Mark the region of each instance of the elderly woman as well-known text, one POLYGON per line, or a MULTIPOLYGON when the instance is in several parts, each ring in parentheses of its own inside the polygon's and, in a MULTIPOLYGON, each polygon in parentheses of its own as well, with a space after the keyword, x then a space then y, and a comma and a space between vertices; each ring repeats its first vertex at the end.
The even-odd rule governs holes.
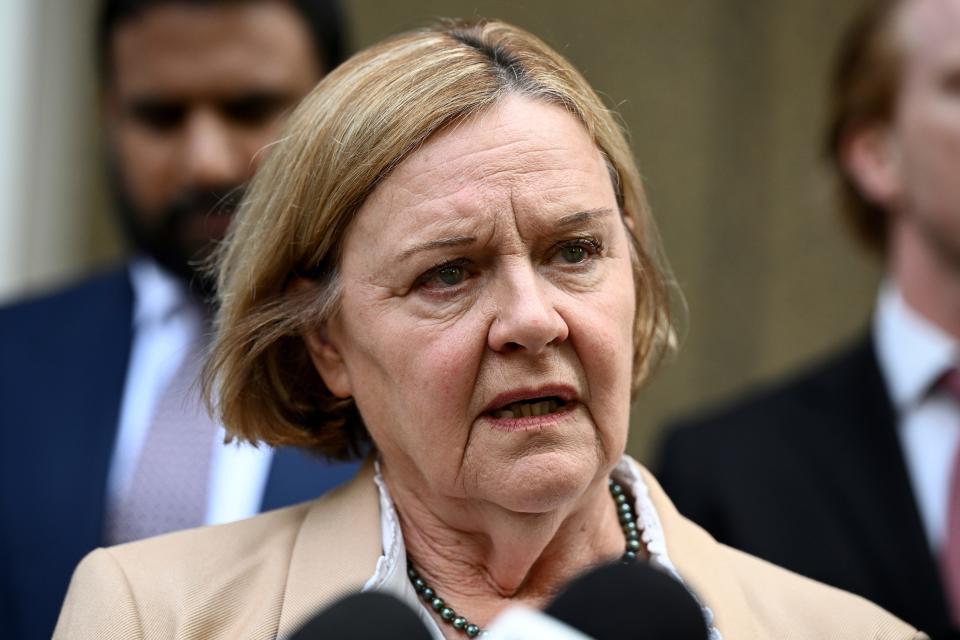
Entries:
POLYGON ((219 416, 236 437, 253 442, 305 446, 342 460, 370 450, 369 462, 352 483, 313 502, 223 526, 194 530, 93 552, 77 568, 58 626, 56 638, 271 638, 289 635, 311 614, 350 590, 386 590, 413 605, 436 638, 474 636, 511 602, 541 607, 572 577, 597 563, 624 558, 658 565, 696 592, 713 638, 921 638, 919 633, 867 602, 796 576, 719 544, 676 512, 651 475, 624 454, 631 398, 671 339, 665 269, 634 161, 614 117, 568 62, 528 33, 501 22, 444 24, 398 37, 362 52, 326 78, 299 108, 257 177, 220 258, 218 335, 209 370, 219 416))

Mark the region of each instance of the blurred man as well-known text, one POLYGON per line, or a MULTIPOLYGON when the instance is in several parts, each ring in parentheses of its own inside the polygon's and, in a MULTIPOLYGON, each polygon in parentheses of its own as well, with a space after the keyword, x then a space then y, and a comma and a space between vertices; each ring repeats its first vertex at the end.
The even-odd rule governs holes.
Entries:
POLYGON ((334 0, 111 0, 103 6, 98 45, 103 123, 111 181, 119 214, 134 250, 127 264, 59 292, 0 310, 0 400, 3 449, 0 453, 0 617, 0 637, 49 639, 73 566, 92 548, 186 527, 232 520, 316 496, 353 474, 353 465, 332 466, 287 451, 223 445, 224 431, 207 416, 198 398, 197 373, 210 332, 208 303, 212 285, 197 267, 224 233, 243 188, 278 132, 283 117, 342 57, 340 14, 334 0))
POLYGON ((960 379, 960 361, 960 0, 872 1, 847 36, 833 87, 833 119, 827 145, 840 178, 846 213, 861 237, 883 258, 887 276, 879 294, 870 332, 839 354, 804 373, 715 414, 689 422, 668 435, 661 461, 661 480, 679 508, 723 541, 802 573, 865 596, 937 638, 960 637, 960 379))

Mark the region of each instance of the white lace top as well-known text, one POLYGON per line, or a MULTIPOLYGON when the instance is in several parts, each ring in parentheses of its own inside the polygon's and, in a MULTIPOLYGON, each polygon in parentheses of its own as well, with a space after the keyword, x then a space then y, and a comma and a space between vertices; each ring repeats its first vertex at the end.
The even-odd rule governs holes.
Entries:
MULTIPOLYGON (((444 640, 439 623, 418 597, 406 574, 407 559, 401 530, 396 512, 377 463, 375 467, 375 482, 378 487, 381 511, 382 555, 378 559, 374 574, 363 586, 362 591, 376 590, 387 592, 401 599, 417 611, 422 621, 436 640, 444 640)), ((615 480, 631 490, 636 501, 634 506, 638 527, 650 561, 684 585, 683 580, 671 562, 659 517, 650 499, 647 487, 639 470, 638 463, 628 456, 624 456, 615 468, 612 475, 615 480)), ((714 624, 712 611, 691 592, 700 605, 709 630, 709 640, 723 640, 714 624)))

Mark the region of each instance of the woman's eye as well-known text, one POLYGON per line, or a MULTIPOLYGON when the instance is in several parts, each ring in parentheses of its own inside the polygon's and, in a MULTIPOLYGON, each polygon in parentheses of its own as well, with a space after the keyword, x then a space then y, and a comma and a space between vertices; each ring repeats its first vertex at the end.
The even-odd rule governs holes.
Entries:
POLYGON ((591 238, 583 238, 561 243, 557 248, 554 256, 559 258, 564 264, 577 265, 586 263, 603 251, 599 241, 591 238))
POLYGON ((447 289, 454 289, 458 287, 470 278, 469 266, 458 262, 454 262, 440 265, 434 268, 429 270, 419 277, 417 281, 417 286, 436 292, 440 292, 447 289))
POLYGON ((461 283, 465 277, 464 269, 460 266, 452 265, 448 266, 442 267, 436 272, 436 276, 439 281, 448 286, 454 286, 461 283))
POLYGON ((574 264, 582 262, 588 257, 587 251, 583 246, 575 245, 569 245, 561 247, 560 252, 561 257, 568 263, 574 264))

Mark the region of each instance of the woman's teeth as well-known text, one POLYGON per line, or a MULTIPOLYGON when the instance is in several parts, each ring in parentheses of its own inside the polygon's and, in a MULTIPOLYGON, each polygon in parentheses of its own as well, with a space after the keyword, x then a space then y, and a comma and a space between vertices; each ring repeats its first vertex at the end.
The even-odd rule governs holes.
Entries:
POLYGON ((533 402, 527 401, 522 401, 513 403, 501 409, 495 410, 490 413, 493 417, 501 419, 514 419, 523 417, 540 416, 556 412, 562 406, 560 401, 556 399, 547 399, 540 401, 533 402))

